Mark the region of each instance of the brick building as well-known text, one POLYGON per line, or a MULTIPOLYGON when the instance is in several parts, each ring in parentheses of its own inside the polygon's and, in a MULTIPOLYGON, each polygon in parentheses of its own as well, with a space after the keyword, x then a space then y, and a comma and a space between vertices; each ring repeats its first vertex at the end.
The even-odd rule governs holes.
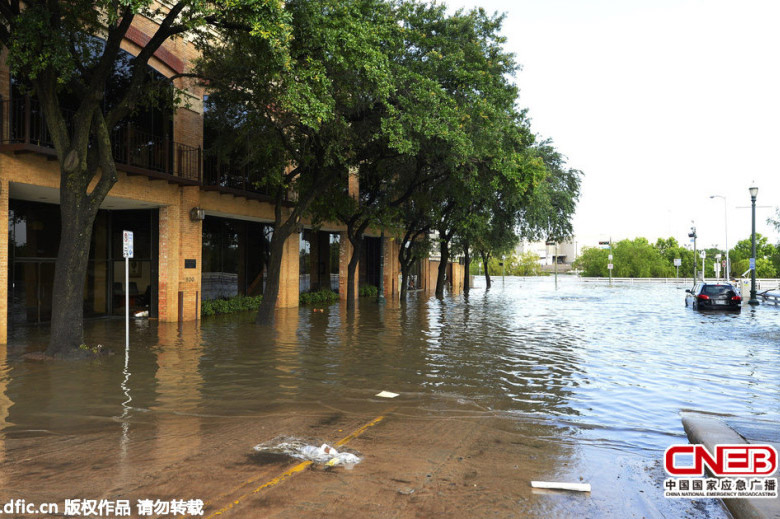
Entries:
MULTIPOLYGON (((149 109, 120 124, 112 133, 118 180, 101 207, 94 228, 84 299, 84 317, 124 315, 125 293, 129 292, 131 309, 165 321, 199 319, 201 299, 260 294, 263 290, 269 233, 274 211, 269 197, 254 189, 240 171, 224 170, 204 156, 203 89, 176 78, 175 85, 186 90, 188 102, 167 114, 163 109, 149 109), (130 264, 130 282, 125 286, 121 239, 123 229, 134 231, 135 255, 130 264)), ((51 294, 60 231, 59 200, 60 174, 55 152, 36 100, 24 94, 9 73, 4 54, 0 57, 0 285, 0 343, 6 343, 8 330, 17 326, 48 321, 53 313, 51 294)), ((305 221, 301 233, 292 235, 285 248, 278 307, 297 306, 300 291, 329 287, 346 297, 346 273, 351 247, 340 224, 326 224, 315 231, 305 221)), ((167 41, 150 61, 150 68, 167 78, 186 70, 197 54, 185 38, 167 41)), ((368 233, 359 272, 359 284, 379 284, 379 231, 368 233)), ((398 296, 399 275, 397 242, 391 237, 386 240, 384 282, 386 297, 398 296)), ((156 28, 152 21, 138 17, 128 32, 122 47, 128 57, 136 54, 156 28)), ((427 274, 420 276, 419 288, 433 289, 427 274)), ((435 265, 425 260, 418 270, 429 273, 435 265)))

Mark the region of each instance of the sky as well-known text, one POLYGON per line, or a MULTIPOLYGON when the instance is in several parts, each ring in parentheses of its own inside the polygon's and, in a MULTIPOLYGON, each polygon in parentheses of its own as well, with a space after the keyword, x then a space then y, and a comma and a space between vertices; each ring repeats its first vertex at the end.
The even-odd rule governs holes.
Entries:
POLYGON ((751 230, 750 185, 758 186, 756 229, 776 244, 779 235, 766 221, 780 205, 780 29, 780 3, 776 0, 655 0, 651 1, 617 0, 446 0, 451 9, 479 7, 506 14, 503 29, 507 50, 513 52, 522 69, 514 79, 520 89, 519 105, 528 109, 533 131, 542 138, 552 138, 557 149, 568 157, 568 166, 584 172, 574 227, 580 247, 608 239, 674 237, 686 245, 693 220, 699 237, 697 246, 733 247, 739 240, 749 238, 751 230))

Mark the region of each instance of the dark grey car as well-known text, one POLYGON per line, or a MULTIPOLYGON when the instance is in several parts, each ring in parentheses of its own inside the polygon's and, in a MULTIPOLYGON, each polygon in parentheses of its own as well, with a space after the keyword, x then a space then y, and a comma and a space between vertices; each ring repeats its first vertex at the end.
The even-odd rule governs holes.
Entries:
POLYGON ((741 311, 742 302, 742 298, 734 286, 727 283, 710 283, 702 282, 695 285, 693 289, 687 289, 685 302, 686 306, 691 305, 693 309, 708 310, 720 310, 741 311))

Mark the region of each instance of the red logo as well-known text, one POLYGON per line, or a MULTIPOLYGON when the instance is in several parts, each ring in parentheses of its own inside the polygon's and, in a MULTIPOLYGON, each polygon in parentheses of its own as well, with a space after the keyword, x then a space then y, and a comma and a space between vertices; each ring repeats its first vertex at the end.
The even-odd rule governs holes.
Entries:
POLYGON ((664 465, 667 472, 673 476, 705 476, 705 467, 715 476, 766 476, 776 472, 778 455, 776 449, 770 445, 756 444, 716 445, 714 455, 708 451, 704 445, 695 444, 691 445, 673 445, 666 449, 664 457, 664 465))

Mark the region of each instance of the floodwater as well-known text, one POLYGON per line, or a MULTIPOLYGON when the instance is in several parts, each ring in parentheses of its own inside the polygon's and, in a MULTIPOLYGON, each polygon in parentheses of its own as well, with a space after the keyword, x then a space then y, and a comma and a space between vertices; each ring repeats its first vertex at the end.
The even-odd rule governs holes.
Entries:
POLYGON ((47 500, 119 498, 204 499, 207 515, 235 500, 234 517, 358 516, 643 517, 729 517, 717 500, 666 500, 663 496, 662 452, 671 444, 686 442, 678 413, 685 408, 780 422, 780 342, 780 307, 744 307, 740 314, 698 313, 684 306, 684 285, 644 284, 611 286, 561 276, 557 291, 551 278, 497 278, 488 292, 478 277, 469 297, 458 295, 440 300, 413 293, 406 305, 362 300, 354 316, 337 304, 315 313, 311 307, 279 312, 275 328, 257 327, 249 315, 217 317, 183 325, 132 321, 130 351, 124 349, 124 321, 110 320, 88 322, 87 342, 103 344, 116 354, 99 360, 79 362, 34 362, 21 354, 45 347, 46 328, 17 329, 0 369, 0 508, 7 499, 47 500), (258 485, 289 468, 289 462, 262 463, 250 457, 251 446, 284 434, 333 442, 378 416, 385 420, 348 445, 366 458, 352 471, 302 473, 277 487, 249 495, 237 486, 253 478, 258 485), (591 494, 535 493, 528 488, 531 479, 585 481, 594 485, 591 494), (400 397, 386 401, 373 395, 385 389, 400 397))

